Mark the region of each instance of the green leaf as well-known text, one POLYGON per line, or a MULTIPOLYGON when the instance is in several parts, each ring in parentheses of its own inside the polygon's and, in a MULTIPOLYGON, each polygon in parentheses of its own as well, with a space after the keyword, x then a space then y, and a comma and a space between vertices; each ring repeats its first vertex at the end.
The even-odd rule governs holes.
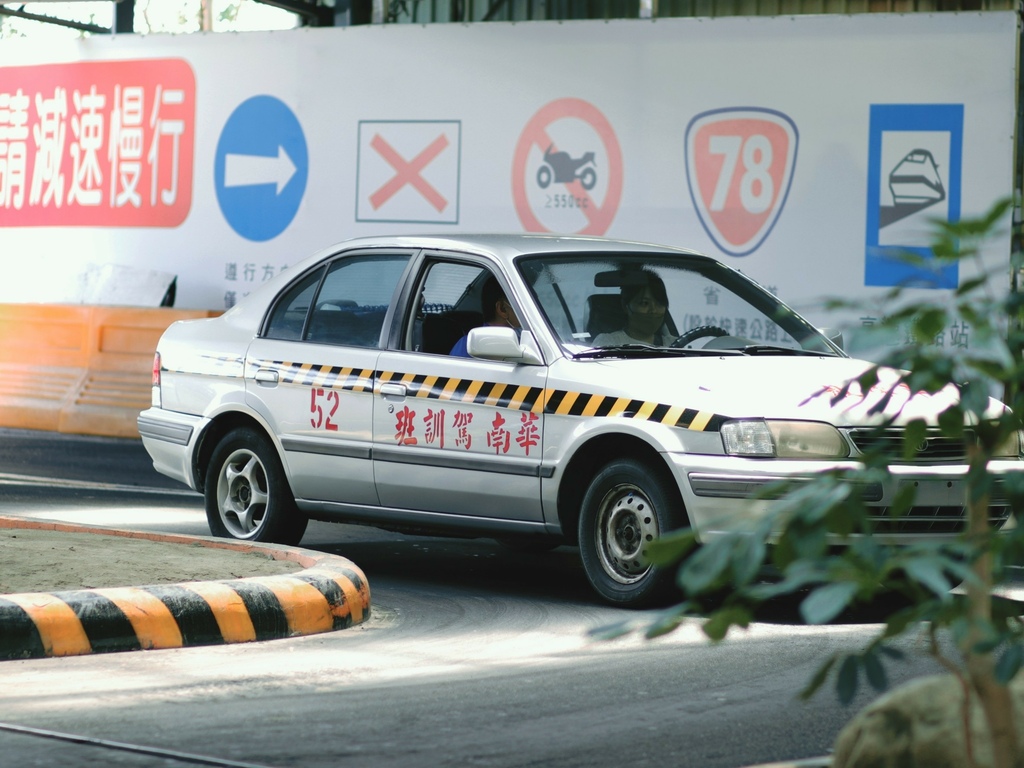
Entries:
POLYGON ((856 696, 859 682, 859 661, 856 656, 850 655, 845 658, 839 670, 836 683, 837 694, 841 702, 844 706, 850 704, 856 696))
POLYGON ((652 564, 661 566, 670 565, 684 560, 697 546, 696 533, 690 529, 674 531, 659 537, 647 548, 647 557, 652 564))
POLYGON ((894 518, 899 518, 906 514, 912 507, 916 497, 916 489, 913 484, 907 483, 899 488, 893 502, 890 506, 890 516, 894 518))
POLYGON ((861 393, 867 393, 879 384, 879 374, 880 366, 876 365, 869 368, 858 377, 857 382, 861 393))
POLYGON ((686 560, 679 574, 679 584, 688 595, 699 595, 706 591, 719 580, 730 563, 731 555, 731 549, 734 539, 728 536, 713 539, 702 546, 691 556, 686 560))
POLYGON ((931 344, 939 333, 945 329, 947 322, 946 312, 938 307, 928 307, 918 315, 912 327, 915 338, 920 344, 931 344))
POLYGON ((941 598, 948 599, 950 591, 952 587, 944 574, 941 562, 934 559, 914 558, 904 563, 904 569, 908 576, 918 583, 922 585, 941 598))
POLYGON ((1007 685, 1019 671, 1024 661, 1024 647, 1018 642, 1014 642, 1006 648, 997 661, 994 672, 997 682, 1003 685, 1007 685))
POLYGON ((903 440, 902 451, 902 457, 906 460, 912 460, 917 454, 918 450, 918 446, 922 444, 927 432, 927 425, 922 419, 915 419, 907 424, 903 440))
POLYGON ((725 638, 731 626, 738 626, 742 628, 747 628, 753 618, 748 610, 739 606, 732 606, 715 611, 703 625, 703 631, 713 641, 719 641, 725 638))
POLYGON ((852 493, 852 485, 839 478, 826 477, 804 484, 786 498, 786 507, 791 513, 791 525, 804 524, 815 524, 825 519, 829 512, 849 499, 852 493))
POLYGON ((969 646, 971 652, 978 654, 992 654, 1003 642, 1004 638, 989 622, 978 622, 982 631, 983 637, 969 646))
POLYGON ((824 585, 815 590, 801 603, 800 612, 807 624, 825 624, 840 614, 849 604, 857 592, 857 584, 850 582, 837 582, 824 585))
POLYGON ((755 533, 742 538, 738 542, 732 554, 732 576, 734 585, 745 585, 750 583, 760 571, 767 553, 767 544, 764 536, 755 533))
POLYGON ((808 699, 813 696, 824 683, 832 669, 838 660, 838 656, 832 656, 826 663, 819 668, 802 692, 800 693, 799 697, 804 700, 808 699))
POLYGON ((1013 196, 1007 196, 997 201, 992 206, 983 216, 981 220, 981 234, 991 231, 1014 205, 1014 200, 1013 196))
POLYGON ((755 600, 762 601, 793 593, 803 589, 809 585, 819 585, 825 580, 825 574, 808 563, 802 563, 786 570, 785 576, 781 581, 761 583, 752 586, 747 590, 746 594, 755 600))
POLYGON ((959 438, 963 436, 965 427, 964 422, 965 422, 963 410, 957 405, 952 405, 941 413, 938 418, 938 422, 941 432, 948 437, 959 438))
POLYGON ((694 606, 687 601, 679 605, 661 612, 656 616, 645 632, 646 639, 652 639, 666 635, 678 628, 694 606))
POLYGON ((988 280, 987 276, 979 276, 974 278, 963 280, 956 292, 956 296, 964 296, 981 287, 985 286, 988 280))
POLYGON ((888 686, 887 677, 882 663, 877 653, 870 649, 863 655, 862 660, 867 680, 874 690, 881 692, 885 690, 888 686))

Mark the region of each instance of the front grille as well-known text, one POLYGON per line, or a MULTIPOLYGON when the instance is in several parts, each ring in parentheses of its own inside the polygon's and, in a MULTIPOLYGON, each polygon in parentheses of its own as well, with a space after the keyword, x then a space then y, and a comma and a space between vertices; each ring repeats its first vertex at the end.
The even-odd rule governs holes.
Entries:
MULTIPOLYGON (((901 535, 924 534, 960 534, 966 529, 966 509, 962 506, 915 506, 899 517, 892 517, 889 507, 869 508, 869 518, 876 534, 896 534, 901 535)), ((1010 517, 1010 506, 998 504, 989 506, 989 524, 995 529, 1000 529, 1010 517)))
POLYGON ((966 461, 966 443, 974 436, 968 430, 963 437, 954 438, 943 435, 939 430, 928 430, 924 438, 916 448, 915 456, 908 460, 903 457, 904 439, 905 430, 897 428, 885 429, 859 428, 849 430, 848 434, 855 447, 861 454, 880 453, 888 458, 894 463, 915 463, 962 462, 966 461))

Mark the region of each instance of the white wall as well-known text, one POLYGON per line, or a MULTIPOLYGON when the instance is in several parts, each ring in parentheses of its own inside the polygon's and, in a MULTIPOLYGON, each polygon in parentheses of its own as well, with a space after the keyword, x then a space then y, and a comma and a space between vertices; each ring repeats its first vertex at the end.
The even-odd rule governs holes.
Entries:
MULTIPOLYGON (((1018 28, 1013 13, 826 16, 381 26, 237 34, 95 38, 49 46, 13 40, 0 48, 0 302, 74 300, 82 275, 108 263, 177 274, 179 308, 223 308, 267 277, 331 242, 364 234, 541 229, 599 234, 688 246, 738 266, 822 323, 814 302, 824 295, 871 297, 900 277, 868 256, 871 244, 916 246, 928 216, 976 215, 1012 190, 1018 28), (878 218, 894 206, 887 178, 899 160, 914 149, 928 149, 937 163, 946 198, 881 229, 878 218), (36 100, 58 98, 64 89, 64 144, 50 155, 64 182, 62 205, 31 200, 31 186, 58 134, 41 131, 36 100), (537 181, 546 141, 577 158, 594 151, 595 186, 537 181), (428 153, 407 184, 386 188, 399 166, 428 153), (137 170, 138 205, 111 203, 129 190, 137 170), (92 86, 106 103, 85 116, 92 86), (282 145, 290 160, 260 160, 282 145), (735 149, 734 175, 717 186, 735 149), (152 203, 152 159, 161 169, 152 203), (168 176, 178 140, 177 177, 168 176), (159 198, 178 182, 173 203, 159 198), (95 187, 96 205, 84 204, 95 187), (18 110, 19 93, 30 105, 18 110)), ((1007 258, 1008 234, 989 250, 993 264, 1007 258)))

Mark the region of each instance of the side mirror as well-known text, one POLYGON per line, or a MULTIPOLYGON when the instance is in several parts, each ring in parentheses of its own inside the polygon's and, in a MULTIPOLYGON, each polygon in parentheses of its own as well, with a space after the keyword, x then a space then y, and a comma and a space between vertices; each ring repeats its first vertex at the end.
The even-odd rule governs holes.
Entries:
POLYGON ((470 355, 475 358, 532 365, 543 365, 543 360, 532 334, 527 331, 517 332, 514 328, 484 326, 472 329, 469 333, 467 348, 470 355))

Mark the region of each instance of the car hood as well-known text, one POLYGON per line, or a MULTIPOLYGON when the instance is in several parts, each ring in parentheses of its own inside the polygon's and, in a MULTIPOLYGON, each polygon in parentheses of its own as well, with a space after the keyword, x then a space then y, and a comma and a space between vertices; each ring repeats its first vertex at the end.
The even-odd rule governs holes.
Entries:
MULTIPOLYGON (((870 413, 899 379, 900 372, 881 368, 879 384, 863 394, 855 380, 874 364, 862 360, 835 357, 755 356, 730 355, 719 357, 701 357, 580 361, 573 365, 584 366, 576 380, 600 382, 595 392, 609 395, 613 389, 621 396, 713 413, 726 418, 762 417, 824 421, 840 426, 874 424, 894 417, 897 424, 920 418, 932 424, 940 413, 958 400, 957 390, 951 386, 934 395, 919 393, 912 396, 906 384, 900 384, 882 413, 870 413), (840 398, 844 387, 851 382, 850 389, 840 398)), ((993 400, 993 408, 1001 407, 993 400)))

